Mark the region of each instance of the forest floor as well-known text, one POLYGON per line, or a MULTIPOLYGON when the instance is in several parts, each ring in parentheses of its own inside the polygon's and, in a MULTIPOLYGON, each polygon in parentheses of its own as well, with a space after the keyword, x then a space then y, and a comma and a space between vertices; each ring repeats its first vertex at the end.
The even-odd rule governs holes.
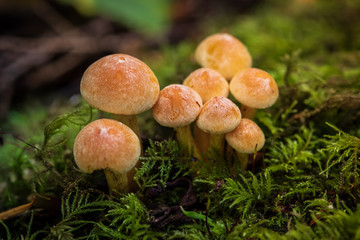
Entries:
POLYGON ((0 38, 0 64, 1 68, 0 97, 0 215, 10 209, 20 213, 0 221, 0 239, 358 239, 360 235, 360 170, 359 166, 360 144, 360 17, 360 4, 356 1, 316 0, 272 1, 243 1, 221 4, 211 1, 204 7, 199 0, 196 4, 184 4, 174 1, 170 28, 160 36, 149 36, 124 24, 118 24, 103 17, 84 17, 69 6, 45 1, 36 1, 20 5, 0 4, 2 31, 0 38), (81 173, 75 165, 72 149, 76 135, 88 123, 98 118, 110 116, 88 106, 80 96, 79 87, 82 74, 91 63, 104 55, 121 52, 135 56, 148 64, 158 78, 161 89, 170 84, 181 83, 191 72, 200 67, 195 61, 194 52, 200 41, 209 35, 223 31, 233 35, 246 45, 253 58, 253 66, 265 70, 274 78, 279 87, 279 98, 271 108, 258 111, 254 120, 264 132, 266 139, 264 149, 250 156, 246 170, 241 168, 235 157, 229 160, 214 152, 207 153, 207 163, 182 154, 171 129, 159 126, 153 119, 150 110, 138 117, 145 153, 140 159, 142 164, 135 176, 139 191, 116 198, 109 195, 103 172, 97 171, 92 174, 81 173))

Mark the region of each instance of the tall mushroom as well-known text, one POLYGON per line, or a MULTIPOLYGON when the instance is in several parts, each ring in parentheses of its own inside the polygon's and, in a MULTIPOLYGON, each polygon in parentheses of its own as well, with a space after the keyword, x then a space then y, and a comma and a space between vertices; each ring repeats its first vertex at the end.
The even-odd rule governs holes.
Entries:
POLYGON ((233 103, 230 99, 223 97, 214 97, 204 104, 196 121, 196 125, 203 131, 210 134, 210 146, 217 151, 222 155, 224 154, 224 134, 233 130, 238 126, 241 120, 241 113, 237 105, 233 103))
MULTIPOLYGON (((200 96, 204 104, 208 101, 213 97, 218 96, 224 97, 228 97, 229 93, 229 84, 225 78, 218 72, 212 69, 208 68, 200 68, 189 74, 189 76, 183 81, 183 85, 187 86, 195 90, 200 96)), ((201 130, 195 124, 193 129, 194 135, 194 139, 201 153, 205 153, 209 147, 210 141, 209 143, 210 138, 209 134, 201 130)))
POLYGON ((159 97, 152 110, 154 119, 162 126, 174 128, 178 142, 184 154, 193 154, 196 158, 200 158, 200 156, 191 133, 190 125, 197 117, 202 107, 202 100, 198 93, 192 89, 183 85, 177 84, 171 84, 160 91, 159 97))
POLYGON ((100 110, 114 114, 113 118, 118 120, 129 126, 140 138, 140 131, 137 122, 136 115, 150 109, 155 103, 158 97, 160 89, 158 81, 151 69, 143 62, 136 58, 125 54, 114 54, 103 57, 89 66, 82 76, 80 88, 81 94, 85 101, 90 105, 100 110))
POLYGON ((90 123, 82 129, 76 137, 73 150, 75 161, 80 170, 87 173, 91 173, 96 170, 104 170, 107 179, 110 195, 116 195, 119 193, 127 193, 129 189, 129 181, 126 173, 131 170, 137 163, 140 155, 141 149, 139 138, 137 136, 131 129, 124 124, 115 120, 107 119, 99 119, 90 123))
POLYGON ((245 171, 247 166, 248 160, 248 154, 254 153, 254 152, 262 149, 265 142, 265 138, 264 134, 259 126, 253 121, 249 119, 243 118, 238 126, 234 130, 230 132, 225 134, 226 141, 232 148, 236 150, 237 155, 240 161, 241 168, 245 171))
POLYGON ((277 85, 275 81, 271 76, 271 75, 264 71, 256 68, 247 68, 237 73, 232 79, 230 83, 230 91, 235 98, 241 103, 241 111, 244 118, 253 119, 256 113, 257 109, 261 109, 269 107, 275 103, 277 99, 279 94, 277 85))
POLYGON ((231 35, 226 33, 219 33, 210 36, 201 41, 196 50, 195 54, 195 58, 199 64, 203 67, 211 68, 221 73, 228 81, 240 70, 251 67, 252 63, 252 58, 245 45, 240 41, 231 35))

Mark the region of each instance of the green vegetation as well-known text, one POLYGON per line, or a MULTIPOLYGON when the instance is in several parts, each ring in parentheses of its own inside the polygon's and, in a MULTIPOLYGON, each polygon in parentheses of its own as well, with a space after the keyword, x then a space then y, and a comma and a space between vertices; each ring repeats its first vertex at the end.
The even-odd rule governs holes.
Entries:
MULTIPOLYGON (((204 19, 204 37, 209 34, 225 30, 243 41, 248 47, 254 59, 254 66, 269 71, 279 85, 280 98, 271 109, 258 111, 255 120, 264 131, 266 138, 265 146, 261 153, 253 157, 247 171, 241 172, 240 166, 233 167, 215 153, 208 155, 208 162, 189 164, 189 158, 182 156, 177 143, 170 139, 169 130, 156 126, 146 113, 139 121, 141 130, 151 137, 144 141, 145 154, 140 160, 142 164, 135 177, 140 189, 136 194, 129 194, 119 198, 112 198, 107 195, 106 181, 101 171, 87 176, 76 169, 72 153, 72 145, 77 132, 90 121, 97 118, 99 113, 83 103, 57 117, 48 115, 43 108, 28 106, 24 111, 10 112, 7 122, 1 130, 3 143, 0 149, 0 212, 26 203, 28 194, 35 193, 44 198, 57 199, 61 202, 40 213, 41 203, 25 214, 0 222, 0 239, 354 239, 360 239, 360 170, 359 166, 360 146, 360 31, 360 4, 356 1, 296 1, 283 6, 283 0, 257 6, 250 14, 216 19, 204 19), (163 139, 154 139, 154 132, 163 139)), ((179 83, 197 66, 191 59, 197 43, 185 41, 175 46, 163 46, 155 58, 146 60, 157 76, 162 87, 172 83, 179 83)))
POLYGON ((86 16, 97 15, 101 15, 114 21, 122 23, 126 26, 143 34, 154 36, 158 34, 161 34, 168 29, 170 22, 170 14, 171 1, 167 0, 152 0, 154 1, 138 0, 127 1, 125 0, 109 0, 105 1, 97 0, 77 0, 73 1, 65 0, 58 0, 59 2, 73 6, 77 11, 86 16))

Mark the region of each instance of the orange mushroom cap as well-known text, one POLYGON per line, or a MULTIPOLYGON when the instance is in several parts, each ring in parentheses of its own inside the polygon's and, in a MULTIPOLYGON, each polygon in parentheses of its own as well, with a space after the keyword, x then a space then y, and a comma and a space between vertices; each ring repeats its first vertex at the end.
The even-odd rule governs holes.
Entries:
POLYGON ((269 107, 275 103, 278 97, 279 93, 277 85, 275 81, 271 76, 271 75, 264 71, 256 68, 247 68, 237 73, 233 78, 230 83, 230 90, 232 94, 240 103, 253 108, 257 109, 261 109, 269 107))
POLYGON ((236 128, 239 124, 241 120, 241 113, 239 109, 236 104, 229 99, 224 97, 213 97, 207 102, 206 102, 201 110, 199 115, 196 121, 196 125, 205 132, 215 134, 221 134, 229 132, 236 128))
POLYGON ((204 67, 211 68, 221 73, 225 78, 229 80, 240 70, 251 67, 252 63, 252 59, 250 54, 244 44, 233 36, 229 34, 223 33, 219 33, 210 36, 204 39, 198 46, 195 53, 195 58, 200 65, 204 67))
POLYGON ((186 86, 178 84, 171 84, 160 91, 159 97, 157 101, 153 107, 153 117, 160 125, 168 127, 180 127, 188 125, 196 119, 202 107, 202 102, 201 98, 197 92, 190 88, 186 86))
POLYGON ((91 173, 96 170, 107 169, 117 173, 126 173, 135 166, 138 161, 140 155, 141 149, 139 138, 137 136, 131 129, 124 124, 115 120, 105 119, 100 119, 90 123, 81 130, 75 139, 74 148, 74 155, 75 161, 81 171, 88 173, 91 173))
POLYGON ((136 58, 125 54, 113 54, 104 57, 91 64, 84 73, 81 82, 80 88, 82 96, 88 104, 100 110, 115 114, 134 115, 145 111, 151 108, 157 100, 160 89, 158 81, 151 69, 143 62, 136 58))
POLYGON ((229 93, 229 84, 227 80, 218 72, 212 69, 208 68, 200 68, 190 73, 188 77, 184 80, 183 85, 187 86, 195 90, 201 97, 204 104, 213 97, 217 96, 228 97, 229 93))
POLYGON ((253 121, 249 119, 243 118, 238 126, 234 130, 230 132, 225 134, 225 138, 229 145, 237 151, 243 153, 249 153, 247 154, 253 153, 255 149, 259 150, 263 148, 265 142, 265 138, 264 134, 258 125, 253 121))

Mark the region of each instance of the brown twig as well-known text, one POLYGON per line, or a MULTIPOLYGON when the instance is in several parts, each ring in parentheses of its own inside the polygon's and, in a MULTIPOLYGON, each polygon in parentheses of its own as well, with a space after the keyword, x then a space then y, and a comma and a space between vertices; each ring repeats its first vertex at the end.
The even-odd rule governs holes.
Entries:
POLYGON ((40 86, 45 83, 49 82, 54 79, 58 78, 78 66, 83 62, 86 57, 87 56, 83 55, 69 53, 56 60, 46 65, 42 68, 40 68, 36 71, 30 74, 29 74, 28 78, 32 88, 36 88, 40 86))
POLYGON ((79 33, 79 29, 73 26, 71 22, 70 22, 60 14, 52 7, 47 3, 44 1, 38 1, 37 3, 32 5, 32 10, 36 15, 42 19, 54 30, 59 34, 64 36, 69 34, 71 32, 79 33))
POLYGON ((47 24, 50 28, 38 36, 33 38, 4 35, 0 37, 0 51, 3 51, 3 55, 6 60, 7 65, 1 66, 0 83, 0 118, 4 117, 8 110, 13 95, 15 83, 24 76, 25 87, 35 88, 59 78, 79 66, 89 54, 94 54, 104 52, 114 52, 123 51, 128 52, 135 49, 130 45, 139 46, 139 37, 133 33, 129 33, 118 35, 113 33, 114 29, 108 22, 100 18, 96 18, 85 25, 80 27, 74 25, 65 17, 49 4, 45 2, 41 1, 31 5, 31 11, 47 24))
POLYGON ((291 229, 291 223, 293 216, 290 216, 290 217, 287 224, 287 230, 290 231, 291 229))
POLYGON ((329 109, 342 108, 359 108, 360 106, 360 94, 350 95, 339 95, 341 94, 337 95, 331 96, 313 110, 312 111, 306 110, 303 111, 293 116, 290 120, 295 120, 299 119, 303 121, 308 118, 312 117, 324 111, 329 109))
POLYGON ((27 211, 33 207, 35 201, 35 197, 33 197, 30 203, 24 204, 14 208, 8 210, 0 213, 0 220, 6 220, 6 219, 14 217, 19 215, 27 211))

